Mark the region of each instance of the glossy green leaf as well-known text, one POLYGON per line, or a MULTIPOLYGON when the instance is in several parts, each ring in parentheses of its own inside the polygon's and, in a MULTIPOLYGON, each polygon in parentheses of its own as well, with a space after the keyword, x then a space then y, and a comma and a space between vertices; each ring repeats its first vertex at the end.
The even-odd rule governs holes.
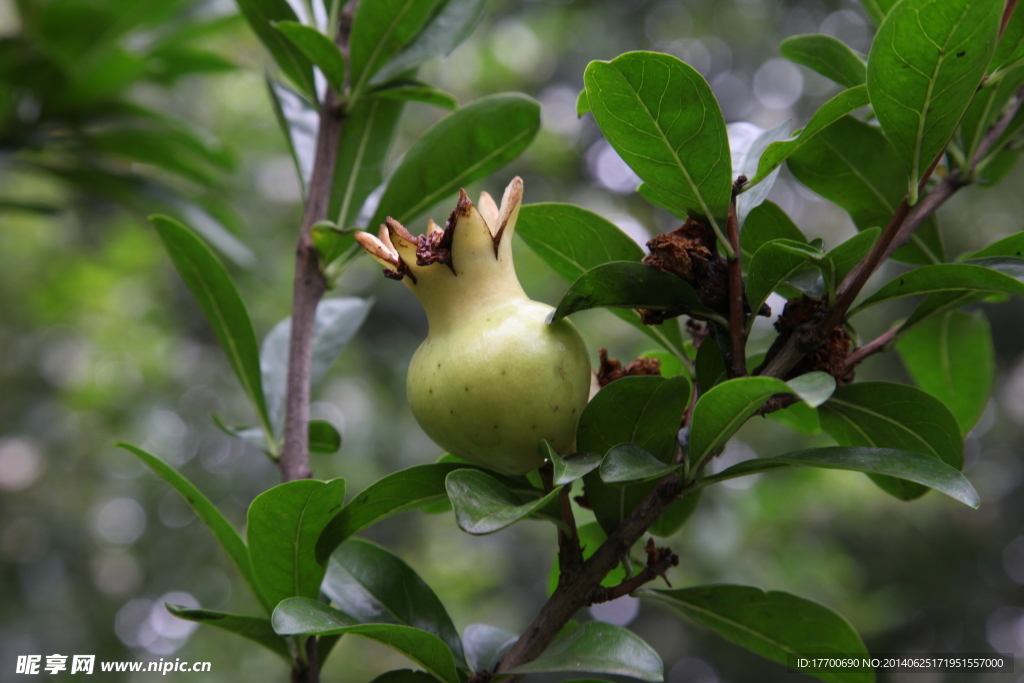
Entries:
POLYGON ((694 69, 671 55, 648 52, 628 52, 609 62, 590 62, 584 74, 587 96, 598 125, 616 152, 657 194, 670 202, 680 214, 697 213, 724 227, 732 190, 731 163, 725 122, 717 101, 704 78, 694 69))
MULTIPOLYGON (((990 128, 1002 113, 1005 106, 1024 83, 1024 68, 1016 68, 1005 75, 997 84, 982 88, 975 95, 960 121, 960 141, 963 154, 965 160, 973 160, 979 147, 990 128)), ((993 149, 999 149, 1006 146, 997 142, 993 149)))
MULTIPOLYGON (((317 307, 313 336, 313 353, 311 371, 311 385, 317 385, 361 326, 373 304, 372 300, 349 297, 322 300, 317 307)), ((283 426, 287 391, 287 374, 291 328, 290 317, 276 325, 266 337, 260 350, 260 365, 262 381, 266 397, 270 422, 276 435, 280 435, 283 426)))
POLYGON ((437 679, 433 676, 423 671, 417 670, 404 669, 390 671, 380 675, 373 679, 370 683, 434 683, 437 679))
MULTIPOLYGON (((841 446, 892 448, 916 452, 936 459, 959 471, 963 465, 963 441, 958 424, 948 408, 937 399, 915 387, 885 382, 863 382, 839 388, 830 400, 818 409, 822 427, 841 446)), ((912 500, 924 494, 927 488, 904 480, 873 475, 872 479, 885 491, 903 500, 912 500)))
POLYGON ((780 166, 783 162, 803 148, 826 129, 856 109, 868 104, 867 86, 859 85, 843 91, 822 105, 812 116, 805 127, 790 140, 776 142, 768 146, 760 157, 756 175, 751 179, 750 184, 758 183, 780 166))
POLYGON ((748 265, 750 260, 759 248, 769 241, 780 239, 806 243, 806 238, 789 217, 779 206, 770 201, 765 201, 752 210, 748 216, 740 236, 741 242, 741 248, 744 264, 748 265))
MULTIPOLYGON (((850 116, 844 116, 820 132, 792 154, 787 161, 789 169, 800 182, 816 193, 840 206, 848 212, 859 230, 887 225, 906 193, 907 175, 896 152, 879 129, 850 116)), ((918 229, 907 245, 894 252, 893 258, 912 263, 937 263, 944 260, 941 243, 934 223, 930 222, 918 229)))
MULTIPOLYGON (((476 469, 458 469, 446 477, 446 489, 454 509, 458 525, 466 532, 479 535, 497 532, 538 512, 558 497, 561 486, 539 499, 526 501, 491 475, 476 469)), ((554 522, 561 524, 561 519, 551 518, 554 522)))
MULTIPOLYGON (((745 176, 748 180, 757 176, 760 160, 767 148, 790 137, 791 126, 788 120, 775 128, 764 131, 754 139, 746 150, 739 154, 735 147, 732 151, 732 160, 733 174, 737 180, 740 175, 745 176)), ((746 183, 743 192, 736 197, 736 210, 737 218, 741 231, 750 212, 766 200, 780 171, 780 164, 775 169, 759 180, 756 184, 746 183)))
POLYGON ((403 50, 388 61, 370 80, 370 84, 379 85, 402 73, 414 68, 435 57, 448 55, 471 34, 486 12, 489 0, 447 0, 436 15, 432 17, 420 32, 403 50))
POLYGON ((695 370, 698 385, 702 394, 707 393, 711 388, 728 379, 728 370, 724 356, 715 338, 709 337, 702 343, 697 352, 695 363, 695 370))
POLYGON ((927 168, 946 146, 986 71, 996 45, 1004 4, 1003 0, 904 0, 894 7, 880 26, 869 53, 866 81, 875 115, 908 173, 911 204, 916 202, 918 182, 927 168))
MULTIPOLYGON (((404 101, 379 98, 360 99, 347 116, 339 143, 328 216, 336 218, 335 222, 340 229, 347 229, 356 226, 363 205, 372 192, 384 182, 384 164, 397 130, 398 122, 405 105, 404 101)), ((379 222, 372 221, 364 226, 374 231, 384 221, 382 216, 379 222)))
POLYGON ((852 88, 866 84, 866 67, 864 57, 853 50, 840 40, 832 36, 820 34, 808 34, 795 36, 783 40, 780 46, 780 53, 792 62, 808 67, 821 75, 846 88, 852 88))
POLYGON ((851 447, 826 447, 794 452, 771 458, 758 458, 741 462, 700 482, 701 486, 706 486, 726 480, 762 472, 797 466, 854 471, 904 481, 909 485, 919 485, 935 489, 973 508, 978 508, 980 501, 978 494, 968 480, 958 470, 935 458, 912 451, 886 448, 851 447))
MULTIPOLYGON (((780 591, 765 592, 757 588, 723 584, 672 590, 644 590, 644 596, 660 600, 679 610, 688 617, 728 640, 768 659, 787 666, 789 659, 812 653, 816 656, 839 655, 869 655, 861 639, 849 622, 837 612, 814 602, 780 591)), ((872 683, 875 679, 873 669, 848 669, 832 667, 813 670, 801 669, 805 673, 829 683, 872 683)))
POLYGON ((473 671, 484 669, 494 672, 501 659, 518 639, 517 635, 494 626, 478 623, 467 626, 463 636, 463 641, 468 659, 473 671))
POLYGON ((534 660, 510 670, 510 674, 528 674, 550 672, 588 672, 627 676, 645 681, 660 682, 663 678, 663 663, 654 649, 638 636, 627 629, 604 622, 590 621, 555 640, 544 653, 534 660))
POLYGON ((689 446, 691 463, 697 464, 702 462, 725 444, 746 420, 751 416, 773 395, 795 393, 783 380, 766 377, 743 377, 724 381, 705 392, 694 406, 689 446))
POLYGON ((607 484, 622 484, 659 478, 677 469, 679 466, 664 463, 634 444, 624 443, 610 449, 601 463, 599 473, 602 481, 607 484))
POLYGON ((434 105, 450 110, 458 109, 458 102, 454 96, 439 90, 431 85, 420 81, 408 79, 403 79, 389 82, 368 92, 367 96, 372 97, 408 101, 415 101, 434 105))
POLYGON ((361 96, 371 77, 404 48, 410 44, 431 17, 441 0, 377 0, 358 4, 355 12, 349 44, 349 55, 351 89, 355 100, 361 96))
POLYGON ((282 71, 310 100, 316 100, 312 63, 289 39, 273 28, 273 23, 282 21, 297 22, 297 16, 286 0, 236 0, 239 9, 264 46, 268 49, 282 71))
POLYGON ((784 409, 769 413, 767 417, 799 432, 810 435, 816 435, 822 432, 817 410, 802 402, 797 402, 784 409))
POLYGON ((600 454, 593 453, 573 454, 563 458, 550 448, 547 442, 543 440, 542 445, 553 467, 553 485, 558 486, 568 484, 582 477, 586 474, 598 468, 601 464, 602 458, 600 454))
POLYGON ((204 144, 183 131, 163 128, 131 128, 122 126, 109 128, 89 134, 85 142, 92 154, 109 155, 156 166, 203 186, 216 185, 223 170, 231 166, 230 157, 215 153, 204 144))
POLYGON ((309 439, 309 449, 311 453, 330 455, 339 451, 342 443, 342 439, 341 435, 331 423, 323 420, 310 420, 308 425, 309 439))
POLYGON ((428 129, 408 151, 390 178, 371 226, 382 224, 386 215, 407 225, 446 198, 473 182, 486 177, 515 158, 527 148, 540 128, 540 105, 524 94, 507 93, 484 97, 450 114, 428 129))
POLYGON ((1010 235, 999 240, 977 251, 963 257, 958 260, 977 259, 995 256, 1024 257, 1024 230, 1010 235))
POLYGON ((180 223, 165 216, 151 216, 151 220, 181 277, 199 305, 228 357, 231 366, 250 400, 265 431, 271 433, 269 418, 261 382, 259 353, 254 330, 244 304, 226 270, 209 248, 190 230, 180 223))
POLYGON ((448 474, 459 469, 464 469, 468 466, 461 462, 443 462, 434 464, 419 465, 390 474, 375 482, 353 498, 328 524, 317 542, 316 555, 318 563, 326 563, 330 555, 343 541, 362 529, 397 514, 429 505, 447 499, 445 480, 448 474))
POLYGON ((175 489, 185 500, 212 533, 225 551, 251 590, 269 615, 271 608, 258 589, 249 556, 248 550, 242 537, 217 508, 187 478, 155 456, 133 445, 119 441, 115 445, 130 452, 139 458, 143 463, 175 489))
MULTIPOLYGON (((665 464, 673 463, 679 448, 677 438, 682 416, 690 400, 692 385, 688 378, 681 376, 668 379, 656 376, 634 376, 620 378, 603 387, 585 408, 577 428, 577 449, 581 452, 606 453, 619 444, 633 443, 665 464)), ((602 481, 599 472, 594 471, 584 477, 585 491, 597 518, 606 532, 611 533, 657 483, 653 482, 611 486, 602 481)), ((674 505, 689 504, 682 500, 674 505)))
POLYGON ((359 624, 350 616, 341 611, 312 599, 298 597, 285 600, 277 606, 272 617, 273 628, 281 635, 332 635, 353 634, 377 641, 401 653, 424 668, 429 673, 444 683, 459 683, 454 656, 445 643, 433 634, 408 626, 393 624, 359 624))
POLYGON ((277 448, 271 448, 266 435, 261 427, 248 425, 230 425, 225 422, 222 416, 216 413, 211 413, 211 418, 216 426, 224 433, 240 440, 259 450, 269 454, 276 458, 277 454, 277 448))
POLYGON ((792 378, 786 382, 792 392, 796 394, 804 404, 812 408, 816 408, 827 401, 833 394, 836 388, 835 378, 823 371, 814 371, 792 378))
POLYGON ((612 261, 592 268, 579 277, 570 287, 557 306, 552 322, 556 322, 573 313, 598 307, 641 308, 659 311, 667 311, 674 315, 687 314, 693 316, 720 320, 721 316, 704 306, 694 289, 678 276, 638 262, 630 261, 612 261))
POLYGON ((279 21, 273 24, 275 28, 289 40, 304 56, 320 69, 330 85, 335 91, 340 93, 344 87, 346 72, 346 67, 344 55, 334 41, 312 26, 307 26, 295 21, 279 21))
MULTIPOLYGON (((758 311, 772 293, 791 277, 808 264, 819 264, 824 256, 821 251, 803 242, 780 239, 767 242, 758 249, 749 263, 746 284, 746 296, 752 311, 758 311)), ((754 316, 750 316, 747 329, 753 324, 754 316)))
POLYGON ((317 598, 326 569, 315 560, 315 545, 326 524, 341 508, 344 501, 345 479, 335 479, 327 482, 315 480, 299 480, 281 484, 257 496, 249 507, 247 532, 250 559, 259 589, 269 604, 274 605, 287 598, 296 596, 317 598))
POLYGON ((589 100, 587 96, 586 88, 582 89, 577 96, 576 105, 577 118, 580 118, 591 111, 589 100))
POLYGON ((982 312, 951 311, 918 326, 903 337, 897 345, 902 361, 918 387, 943 402, 957 419, 962 434, 966 435, 977 423, 990 398, 995 372, 995 362, 991 331, 987 320, 982 312))
POLYGON ((284 658, 290 666, 293 662, 289 646, 286 640, 275 632, 268 618, 237 615, 211 610, 166 604, 167 610, 175 616, 184 620, 210 625, 246 638, 266 648, 284 658))
POLYGON ((953 264, 939 264, 920 267, 903 274, 885 285, 855 308, 854 313, 881 302, 912 295, 962 290, 967 291, 980 291, 1009 294, 1019 296, 1024 295, 1024 260, 1015 258, 995 256, 969 260, 953 264))
POLYGON ((267 75, 266 80, 268 91, 275 116, 286 140, 305 196, 312 169, 319 124, 319 113, 304 97, 285 85, 267 75))
POLYGON ((446 643, 454 654, 457 662, 465 661, 461 640, 442 602, 424 581, 401 559, 380 546, 358 539, 348 539, 331 556, 321 590, 338 608, 361 623, 399 623, 432 633, 446 643))
POLYGON ((881 233, 881 228, 876 227, 864 230, 856 235, 828 251, 824 258, 832 264, 831 270, 833 274, 835 285, 838 286, 860 261, 868 254, 881 233))
MULTIPOLYGON (((602 264, 614 261, 640 261, 645 253, 637 243, 614 224, 595 213, 574 205, 557 203, 539 203, 522 206, 516 224, 516 234, 562 278, 571 283, 588 270, 602 264)), ((635 310, 611 309, 612 313, 626 321, 675 354, 681 354, 683 342, 678 324, 644 325, 635 310)))
POLYGON ((356 230, 339 230, 332 222, 322 221, 313 225, 311 229, 311 237, 318 254, 322 270, 340 258, 356 246, 355 235, 356 230))

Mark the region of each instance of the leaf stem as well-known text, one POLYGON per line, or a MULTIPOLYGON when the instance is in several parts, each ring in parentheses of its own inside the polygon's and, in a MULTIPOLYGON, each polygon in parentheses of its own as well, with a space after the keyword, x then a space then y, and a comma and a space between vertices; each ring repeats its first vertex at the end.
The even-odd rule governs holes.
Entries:
POLYGON ((746 331, 744 321, 744 283, 742 271, 739 227, 736 209, 736 195, 746 180, 745 176, 740 176, 734 184, 727 221, 727 235, 733 254, 727 261, 728 266, 729 323, 731 342, 731 377, 742 377, 747 374, 745 351, 746 331))

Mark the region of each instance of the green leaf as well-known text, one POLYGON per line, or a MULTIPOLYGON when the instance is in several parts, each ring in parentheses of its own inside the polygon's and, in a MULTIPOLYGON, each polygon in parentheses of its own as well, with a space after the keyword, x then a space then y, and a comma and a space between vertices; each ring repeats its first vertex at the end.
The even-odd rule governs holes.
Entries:
POLYGON ((940 264, 919 267, 904 274, 889 282, 853 310, 854 314, 881 302, 912 295, 954 291, 971 292, 995 292, 1020 296, 1024 294, 1024 260, 1006 257, 987 257, 950 264, 940 264))
MULTIPOLYGON (((1005 75, 997 84, 984 87, 977 92, 963 115, 960 125, 960 140, 964 160, 973 160, 979 147, 988 131, 1002 113, 1006 104, 1015 94, 1024 82, 1024 69, 1016 68, 1005 75)), ((992 148, 997 150, 1006 147, 1006 140, 1001 138, 992 148)))
POLYGON ((558 486, 569 484, 601 466, 601 455, 594 453, 574 454, 563 458, 554 451, 546 441, 542 441, 543 447, 553 466, 553 485, 558 486))
MULTIPOLYGON (((607 535, 598 522, 591 522, 580 526, 577 530, 578 539, 581 546, 584 560, 588 560, 607 539, 607 535)), ((621 563, 615 566, 602 580, 600 585, 608 587, 616 586, 627 578, 625 569, 621 563)), ((552 594, 557 588, 560 578, 560 568, 558 558, 554 556, 548 576, 548 595, 552 594)))
POLYGON ((951 311, 916 327, 900 340, 897 347, 904 364, 914 381, 919 387, 945 404, 956 418, 962 434, 966 435, 977 424, 989 400, 995 373, 994 351, 990 327, 982 312, 951 311))
POLYGON ((402 670, 395 670, 382 674, 371 681, 371 683, 432 683, 438 679, 423 671, 417 670, 404 669, 402 670))
POLYGON ((274 113, 288 145, 304 195, 311 175, 319 125, 319 116, 317 111, 304 97, 285 85, 267 75, 266 82, 274 113))
POLYGON ((816 408, 827 401, 833 394, 836 388, 835 378, 825 372, 815 370, 786 381, 790 389, 794 393, 810 408, 816 408))
POLYGON ((212 533, 225 551, 251 590, 269 615, 271 607, 264 598, 258 588, 245 543, 238 532, 206 497, 187 479, 177 471, 158 458, 136 446, 118 441, 115 445, 130 452, 139 458, 143 463, 175 489, 185 500, 212 533))
POLYGON ((488 0, 448 0, 436 15, 431 18, 419 34, 398 54, 392 58, 370 79, 370 84, 378 85, 435 57, 448 55, 471 34, 486 12, 488 0))
MULTIPOLYGON (((845 618, 827 607, 781 591, 765 592, 757 588, 723 584, 672 590, 644 590, 644 596, 660 600, 679 610, 688 617, 728 640, 766 658, 784 665, 790 664, 790 659, 810 653, 817 655, 869 655, 867 650, 858 634, 845 618)), ((869 683, 875 681, 874 670, 829 668, 816 670, 804 669, 800 671, 830 683, 869 683)))
MULTIPOLYGON (((373 304, 372 300, 348 297, 322 300, 317 307, 314 329, 311 374, 311 385, 315 386, 321 381, 342 351, 361 326, 373 304)), ((284 422, 287 391, 287 375, 291 329, 290 317, 275 326, 264 340, 260 352, 260 367, 263 387, 266 392, 269 418, 275 435, 280 435, 284 422)))
POLYGON ((707 393, 711 388, 728 379, 728 371, 724 356, 715 339, 708 337, 698 349, 695 364, 695 370, 698 386, 702 394, 707 393))
POLYGON ((405 155, 389 181, 371 226, 383 223, 385 216, 390 216, 400 223, 407 225, 459 189, 487 176, 507 164, 526 149, 538 131, 540 124, 540 105, 534 100, 520 93, 507 93, 484 97, 448 115, 426 131, 405 155))
POLYGON ((699 481, 701 486, 706 486, 726 480, 772 470, 782 469, 795 466, 845 470, 898 479, 935 489, 973 508, 977 508, 980 503, 978 495, 967 479, 956 469, 933 457, 912 451, 885 448, 845 447, 826 447, 793 452, 771 458, 758 458, 741 462, 717 474, 699 481))
POLYGON ((535 660, 511 669, 510 674, 526 674, 550 672, 588 672, 627 676, 645 681, 658 682, 663 681, 663 663, 654 649, 638 636, 627 629, 607 623, 593 621, 588 622, 557 639, 535 660))
POLYGON ((816 435, 822 432, 817 410, 802 402, 797 402, 787 408, 769 413, 767 417, 799 432, 810 435, 816 435))
MULTIPOLYGON (((936 459, 959 471, 963 465, 963 442, 958 424, 949 410, 937 399, 914 387, 886 382, 865 382, 839 388, 828 402, 818 409, 822 427, 840 446, 853 446, 891 448, 916 452, 936 459)), ((872 480, 887 492, 903 500, 912 500, 926 493, 924 486, 873 474, 872 480)))
MULTIPOLYGON (((577 451, 587 453, 606 453, 618 444, 633 443, 665 464, 673 463, 679 447, 677 437, 682 416, 690 400, 692 385, 688 378, 682 376, 669 379, 656 376, 633 376, 620 378, 603 387, 588 404, 581 416, 577 429, 577 451)), ((584 476, 586 494, 598 520, 607 533, 611 533, 657 483, 651 482, 622 486, 611 486, 604 483, 597 471, 584 476)))
POLYGON ((827 252, 824 258, 832 263, 831 270, 833 274, 835 286, 841 283, 859 262, 868 254, 881 233, 880 227, 866 229, 827 252))
POLYGON ((335 479, 330 481, 300 480, 281 484, 257 496, 249 507, 247 533, 252 567, 261 592, 269 604, 274 605, 287 598, 296 596, 316 598, 326 569, 316 562, 314 549, 316 542, 327 523, 343 504, 345 491, 345 479, 335 479))
MULTIPOLYGON (((328 216, 337 217, 335 222, 340 229, 347 229, 355 226, 364 203, 373 191, 384 182, 384 164, 397 130, 398 122, 405 105, 404 101, 379 98, 368 98, 359 100, 347 116, 339 143, 328 216)), ((365 226, 374 229, 384 221, 382 216, 379 221, 372 221, 365 226)))
POLYGON ((288 39, 284 35, 273 28, 273 23, 282 21, 297 22, 296 15, 286 0, 236 0, 242 14, 260 40, 269 51, 285 75, 311 100, 316 101, 316 94, 311 61, 288 39))
MULTIPOLYGON (((791 154, 787 166, 800 182, 816 193, 844 208, 850 215, 859 230, 887 225, 906 193, 907 177, 898 155, 879 129, 850 116, 844 116, 820 132, 791 154)), ((936 263, 944 261, 935 223, 925 223, 911 238, 909 243, 894 253, 894 258, 913 263, 936 263)))
MULTIPOLYGON (((591 268, 613 261, 640 261, 645 253, 637 243, 614 224, 595 213, 574 205, 557 203, 539 203, 522 206, 516 224, 516 232, 531 249, 561 277, 571 283, 591 268)), ((678 325, 644 325, 635 311, 612 308, 611 312, 626 321, 675 354, 681 354, 683 343, 678 325)))
POLYGON ((445 643, 433 634, 409 626, 390 624, 356 624, 354 619, 341 611, 312 599, 298 597, 285 600, 275 609, 272 620, 275 631, 282 635, 314 635, 353 634, 377 641, 399 652, 423 667, 426 671, 444 683, 459 683, 454 656, 445 643))
POLYGON ((880 25, 888 13, 899 0, 860 0, 868 14, 876 25, 880 25))
POLYGON ((694 69, 671 55, 647 52, 628 52, 609 62, 591 62, 583 75, 588 99, 598 125, 617 153, 657 195, 669 201, 679 214, 694 214, 707 217, 719 233, 718 224, 724 225, 732 193, 731 161, 725 122, 717 101, 704 78, 694 69))
POLYGON ((696 467, 725 444, 746 420, 751 416, 773 395, 795 393, 791 387, 781 380, 767 377, 743 377, 724 381, 704 393, 694 406, 689 446, 690 450, 690 461, 696 467))
POLYGON ((272 433, 261 382, 259 354, 255 333, 244 304, 226 270, 210 249, 190 230, 180 223, 165 216, 152 216, 150 218, 182 279, 199 305, 228 357, 231 366, 256 410, 258 419, 268 435, 272 433))
POLYGON ((996 256, 1024 257, 1024 230, 1010 235, 995 242, 978 251, 974 252, 970 255, 966 255, 958 260, 978 259, 996 256))
MULTIPOLYGON (((824 256, 821 251, 803 242, 780 239, 767 242, 758 249, 749 263, 746 285, 746 296, 752 311, 759 311, 770 295, 790 278, 809 263, 816 264, 820 263, 824 256)), ((748 330, 752 325, 755 316, 750 316, 748 323, 748 330)))
POLYGON ((778 239, 785 239, 798 242, 807 243, 806 238, 789 217, 779 206, 770 201, 765 201, 752 210, 748 216, 740 236, 742 253, 744 262, 748 264, 754 253, 767 242, 778 239))
POLYGON ((869 103, 866 86, 860 85, 843 91, 822 105, 812 116, 805 127, 790 140, 775 142, 768 146, 760 157, 756 175, 752 179, 749 184, 758 183, 780 166, 783 162, 803 148, 826 129, 853 111, 869 103))
POLYGON ((405 562, 380 546, 358 539, 349 539, 332 554, 321 588, 322 592, 341 610, 362 623, 397 623, 418 628, 433 634, 445 642, 454 654, 457 662, 465 662, 461 640, 443 604, 431 589, 405 562))
POLYGON ((377 0, 358 4, 353 21, 349 49, 353 99, 359 99, 371 77, 392 58, 411 43, 430 18, 441 0, 377 0))
POLYGON ((319 257, 322 271, 355 247, 355 230, 340 230, 332 222, 322 221, 313 225, 311 229, 311 237, 319 257))
POLYGON ((576 102, 576 110, 578 119, 591 111, 589 100, 587 94, 586 88, 585 88, 579 92, 576 102))
POLYGON ((290 666, 293 661, 287 641, 275 633, 269 619, 230 614, 217 611, 166 604, 167 610, 175 616, 184 620, 210 625, 241 636, 259 644, 284 658, 290 666))
POLYGON ((667 311, 675 315, 684 314, 721 321, 721 316, 704 306, 694 289, 680 277, 648 265, 632 261, 612 261, 592 268, 579 277, 570 287, 557 306, 551 322, 556 322, 573 313, 600 307, 613 307, 635 309, 641 308, 659 311, 667 311))
POLYGON ((780 46, 780 53, 792 62, 805 66, 846 88, 852 88, 866 84, 866 67, 864 57, 853 50, 840 40, 832 36, 819 34, 797 35, 783 40, 780 46))
POLYGON ((223 417, 216 413, 211 413, 211 418, 216 426, 224 433, 230 436, 238 439, 263 452, 275 458, 278 456, 276 447, 272 449, 262 428, 248 425, 229 425, 224 421, 223 417))
POLYGON ((381 98, 408 101, 416 101, 434 105, 450 110, 458 110, 458 102, 455 97, 421 81, 406 79, 389 82, 368 92, 366 96, 381 98))
POLYGON ((312 26, 307 26, 295 21, 278 21, 273 24, 274 28, 282 34, 310 61, 319 68, 330 85, 338 93, 342 92, 345 83, 346 67, 344 55, 336 44, 328 37, 312 26))
POLYGON ((311 453, 330 455, 339 451, 342 443, 342 439, 341 435, 331 423, 323 420, 310 420, 308 424, 309 442, 309 449, 311 453))
POLYGON ((659 478, 681 467, 676 465, 667 465, 639 447, 630 443, 624 443, 612 448, 601 462, 599 473, 602 481, 607 484, 620 484, 659 478))
MULTIPOLYGON (((770 145, 783 141, 790 136, 791 125, 788 120, 775 128, 764 131, 752 141, 737 164, 737 150, 733 150, 733 170, 737 178, 742 175, 749 179, 756 176, 759 166, 759 160, 770 145)), ((781 169, 778 167, 756 184, 745 183, 743 192, 736 197, 736 208, 737 218, 741 231, 750 212, 766 200, 781 169)))
POLYGON ((484 669, 494 672, 501 659, 518 639, 517 635, 496 627, 485 624, 471 624, 466 629, 463 636, 463 640, 470 665, 475 672, 484 669))
POLYGON ((916 203, 918 182, 927 168, 946 146, 986 71, 996 45, 1004 4, 1003 0, 904 0, 895 6, 880 26, 869 53, 866 81, 874 112, 909 175, 910 204, 916 203))
MULTIPOLYGON (((454 509, 458 525, 466 532, 477 535, 494 533, 537 513, 558 497, 561 486, 541 498, 527 501, 490 475, 479 470, 466 468, 454 471, 446 477, 446 489, 454 509)), ((548 518, 561 526, 561 520, 557 518, 548 518)))

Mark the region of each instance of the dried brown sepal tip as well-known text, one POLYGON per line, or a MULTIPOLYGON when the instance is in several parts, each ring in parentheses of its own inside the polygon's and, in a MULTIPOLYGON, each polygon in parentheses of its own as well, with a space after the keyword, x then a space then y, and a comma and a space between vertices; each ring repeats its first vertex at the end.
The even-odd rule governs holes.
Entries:
MULTIPOLYGON (((455 221, 450 219, 442 231, 432 219, 428 223, 427 232, 417 238, 416 255, 417 265, 424 266, 436 263, 443 263, 455 272, 452 256, 452 247, 455 229, 455 221)), ((462 197, 466 196, 463 191, 462 197)))
POLYGON ((607 349, 602 348, 599 350, 600 366, 597 373, 597 380, 602 388, 611 382, 626 376, 655 375, 660 375, 660 359, 654 358, 638 358, 624 367, 620 361, 609 358, 607 349))
MULTIPOLYGON (((678 276, 692 286, 705 306, 724 316, 729 316, 728 285, 728 262, 718 254, 716 235, 709 225, 693 218, 687 218, 684 224, 676 230, 660 234, 648 241, 647 246, 650 253, 643 258, 643 263, 678 276)), ((687 309, 663 311, 639 309, 644 324, 659 324, 667 319, 689 313, 687 309)), ((757 314, 768 316, 772 312, 764 305, 757 314)), ((744 299, 744 313, 750 313, 749 305, 744 299)))
MULTIPOLYGON (((846 365, 846 359, 850 352, 853 344, 844 326, 840 325, 834 328, 822 344, 816 349, 806 354, 789 372, 783 379, 787 380, 814 371, 823 371, 834 377, 838 386, 848 385, 853 381, 855 373, 853 368, 846 365)), ((802 325, 815 323, 823 318, 828 308, 826 302, 820 298, 803 296, 790 299, 775 324, 775 328, 779 333, 766 355, 766 362, 773 358, 802 325)))

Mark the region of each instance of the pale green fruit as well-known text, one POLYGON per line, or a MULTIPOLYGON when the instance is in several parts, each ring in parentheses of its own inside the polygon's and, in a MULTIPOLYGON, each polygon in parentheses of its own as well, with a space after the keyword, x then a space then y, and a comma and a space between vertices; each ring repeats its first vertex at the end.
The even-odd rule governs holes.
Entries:
POLYGON ((389 276, 401 278, 420 300, 428 317, 429 333, 410 363, 406 386, 412 411, 422 428, 439 446, 456 455, 504 473, 523 475, 544 463, 538 447, 545 439, 557 453, 566 453, 574 447, 576 424, 588 400, 591 374, 587 349, 575 327, 566 319, 549 326, 550 306, 529 300, 519 283, 512 262, 511 239, 522 198, 522 181, 516 177, 506 190, 500 210, 485 192, 477 208, 463 192, 443 231, 431 221, 426 235, 414 237, 392 219, 377 238, 358 232, 359 243, 390 271, 389 276))

